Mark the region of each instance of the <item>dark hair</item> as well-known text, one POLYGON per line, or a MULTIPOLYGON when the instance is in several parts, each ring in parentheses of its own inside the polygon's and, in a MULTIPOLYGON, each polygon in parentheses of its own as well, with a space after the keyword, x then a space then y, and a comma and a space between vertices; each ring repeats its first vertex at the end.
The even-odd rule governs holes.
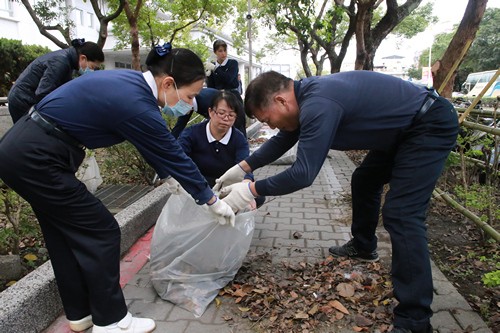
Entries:
POLYGON ((293 80, 275 71, 270 71, 261 74, 251 81, 245 92, 245 99, 244 103, 246 115, 251 118, 254 118, 253 114, 253 110, 260 110, 268 105, 271 97, 275 94, 288 88, 289 83, 293 80))
POLYGON ((216 40, 213 44, 213 51, 215 52, 221 47, 223 47, 226 51, 227 49, 227 43, 225 41, 218 39, 220 40, 216 40))
POLYGON ((79 55, 85 55, 89 61, 93 61, 104 62, 105 57, 103 52, 101 48, 97 44, 93 42, 85 42, 85 39, 75 39, 71 41, 71 44, 76 50, 79 55))
POLYGON ((163 53, 159 53, 154 47, 149 53, 146 60, 147 69, 156 77, 166 74, 174 78, 174 79, 178 88, 200 80, 204 80, 206 76, 202 60, 192 51, 184 48, 175 48, 163 53))
POLYGON ((211 102, 211 107, 212 109, 216 107, 221 101, 225 101, 228 105, 236 114, 240 113, 241 102, 239 102, 239 101, 234 93, 226 91, 220 91, 220 92, 216 94, 213 98, 211 102))

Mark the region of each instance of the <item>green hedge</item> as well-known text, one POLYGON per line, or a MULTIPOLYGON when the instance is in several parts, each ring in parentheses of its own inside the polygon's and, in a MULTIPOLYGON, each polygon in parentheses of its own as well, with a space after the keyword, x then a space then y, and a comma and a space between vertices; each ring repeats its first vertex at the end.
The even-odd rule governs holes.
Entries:
POLYGON ((23 45, 20 40, 15 40, 0 38, 0 63, 0 96, 6 96, 14 82, 26 67, 36 58, 51 51, 49 48, 37 45, 23 45))

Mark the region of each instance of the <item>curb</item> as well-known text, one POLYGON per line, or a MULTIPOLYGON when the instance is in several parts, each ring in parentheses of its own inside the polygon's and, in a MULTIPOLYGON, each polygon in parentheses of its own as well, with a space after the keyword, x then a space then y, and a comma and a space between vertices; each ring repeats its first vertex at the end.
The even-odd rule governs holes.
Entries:
MULTIPOLYGON (((58 318, 62 311, 62 307, 50 261, 49 261, 30 273, 0 294, 0 332, 7 333, 39 332, 46 328, 58 318)), ((121 251, 122 255, 144 234, 154 225, 161 211, 169 196, 166 186, 160 186, 115 215, 121 229, 121 251)))

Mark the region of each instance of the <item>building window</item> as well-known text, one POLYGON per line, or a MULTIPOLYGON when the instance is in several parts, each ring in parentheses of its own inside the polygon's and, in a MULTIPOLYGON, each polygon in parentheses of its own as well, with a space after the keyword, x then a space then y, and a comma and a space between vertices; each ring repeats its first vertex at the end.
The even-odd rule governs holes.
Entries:
POLYGON ((0 12, 4 12, 8 13, 9 16, 12 16, 13 14, 11 2, 10 0, 0 0, 0 12))
POLYGON ((115 68, 118 69, 132 69, 131 64, 128 64, 120 62, 115 62, 115 68))
POLYGON ((87 12, 87 26, 91 28, 95 27, 94 26, 93 21, 93 17, 94 17, 93 13, 89 12, 87 12))
POLYGON ((76 9, 75 20, 76 24, 80 26, 83 26, 84 22, 84 14, 82 10, 78 9, 76 9))

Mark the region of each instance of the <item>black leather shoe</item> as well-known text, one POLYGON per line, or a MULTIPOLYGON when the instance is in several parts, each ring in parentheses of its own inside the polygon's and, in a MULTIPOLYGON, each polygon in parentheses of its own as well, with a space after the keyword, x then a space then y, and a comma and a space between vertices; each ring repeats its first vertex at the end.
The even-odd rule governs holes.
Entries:
POLYGON ((433 331, 433 329, 431 325, 429 325, 426 329, 418 330, 412 330, 404 328, 399 327, 395 327, 388 333, 432 333, 433 331))
POLYGON ((370 252, 365 252, 357 250, 354 244, 353 238, 345 244, 341 246, 333 246, 329 248, 329 253, 336 257, 346 257, 369 262, 375 262, 379 260, 378 252, 374 251, 370 252))

